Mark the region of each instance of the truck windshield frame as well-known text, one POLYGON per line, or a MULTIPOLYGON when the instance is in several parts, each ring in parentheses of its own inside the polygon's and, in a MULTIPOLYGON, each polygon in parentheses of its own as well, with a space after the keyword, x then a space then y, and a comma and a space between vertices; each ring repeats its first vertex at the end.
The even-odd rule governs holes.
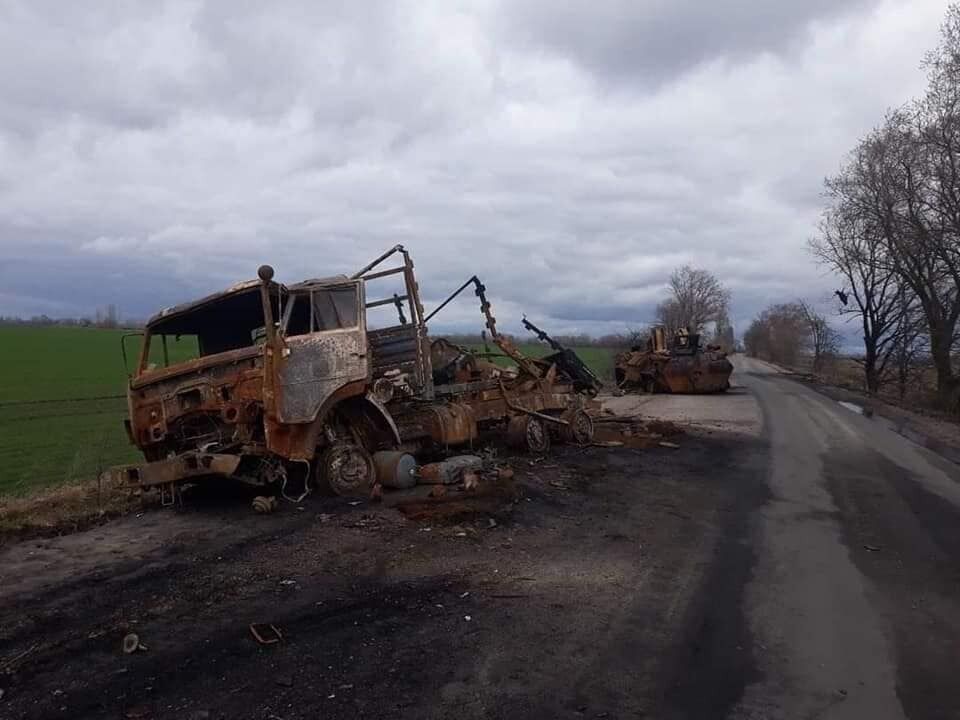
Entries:
POLYGON ((293 337, 307 334, 350 331, 354 331, 363 326, 360 310, 360 282, 352 282, 341 284, 315 287, 293 291, 287 295, 281 327, 281 332, 284 337, 293 337))
MULTIPOLYGON (((152 321, 145 329, 137 371, 137 376, 157 370, 161 360, 165 368, 190 360, 167 351, 167 338, 196 337, 195 358, 207 357, 262 345, 264 334, 264 315, 259 286, 254 285, 239 291, 222 294, 181 310, 175 310, 152 321), (163 337, 164 349, 162 358, 156 358, 151 367, 151 348, 153 337, 163 337)), ((280 309, 280 291, 270 294, 276 310, 280 309)))

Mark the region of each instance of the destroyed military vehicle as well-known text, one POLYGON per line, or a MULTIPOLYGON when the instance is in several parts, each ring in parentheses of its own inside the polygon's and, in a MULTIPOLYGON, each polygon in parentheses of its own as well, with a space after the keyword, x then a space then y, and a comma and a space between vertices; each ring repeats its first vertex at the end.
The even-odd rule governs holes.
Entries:
POLYGON ((340 495, 366 495, 378 481, 390 482, 392 473, 410 473, 409 454, 471 444, 485 429, 505 431, 511 443, 537 453, 547 451, 552 438, 587 444, 593 436, 593 422, 587 411, 594 388, 573 352, 537 360, 524 356, 498 331, 480 280, 471 278, 429 316, 424 312, 409 253, 398 245, 355 274, 310 280, 286 286, 276 282, 270 266, 260 267, 259 279, 238 284, 223 292, 160 312, 147 323, 138 360, 129 382, 127 432, 146 462, 116 468, 123 481, 138 487, 159 489, 165 502, 172 502, 180 485, 213 476, 233 477, 256 484, 284 487, 291 472, 299 473, 306 485, 322 483, 340 495), (516 367, 505 367, 442 339, 429 339, 426 321, 472 284, 492 339, 516 367), (367 296, 370 283, 386 278, 398 284, 398 291, 378 299, 367 296), (387 327, 368 328, 368 315, 377 309, 394 313, 387 327), (389 258, 399 259, 397 266, 379 269, 389 258), (183 358, 185 346, 194 357, 183 358))
POLYGON ((702 347, 700 335, 682 329, 675 334, 671 346, 667 347, 665 327, 657 327, 652 329, 646 346, 636 346, 615 358, 615 378, 618 388, 624 391, 635 391, 651 393, 685 393, 692 394, 722 392, 729 389, 733 365, 719 346, 709 345, 702 347))

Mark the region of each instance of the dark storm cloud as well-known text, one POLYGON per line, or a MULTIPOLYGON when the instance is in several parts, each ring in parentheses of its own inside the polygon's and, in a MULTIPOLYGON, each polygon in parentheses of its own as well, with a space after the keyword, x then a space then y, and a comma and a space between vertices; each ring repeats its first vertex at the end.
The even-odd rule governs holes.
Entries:
MULTIPOLYGON (((735 318, 740 326, 766 302, 821 295, 830 285, 803 251, 817 217, 821 179, 888 105, 901 102, 923 84, 917 62, 933 41, 943 7, 937 2, 750 3, 409 1, 347 2, 110 2, 87 5, 0 1, 0 313, 92 313, 98 305, 117 304, 125 315, 140 316, 253 276, 258 265, 270 261, 283 281, 355 270, 393 244, 404 243, 413 254, 426 304, 430 308, 474 272, 484 278, 503 328, 517 332, 523 312, 555 332, 611 332, 649 320, 672 269, 686 262, 711 268, 733 289, 735 318)), ((470 295, 437 318, 434 329, 479 328, 479 315, 470 295)))
POLYGON ((625 79, 643 84, 662 82, 701 63, 721 59, 734 63, 762 53, 779 53, 798 50, 812 21, 828 22, 837 16, 875 6, 880 0, 809 0, 801 2, 773 2, 769 0, 742 0, 707 2, 700 0, 598 0, 587 3, 559 3, 546 0, 518 3, 507 1, 502 6, 504 28, 522 42, 526 42, 582 64, 598 76, 625 79))

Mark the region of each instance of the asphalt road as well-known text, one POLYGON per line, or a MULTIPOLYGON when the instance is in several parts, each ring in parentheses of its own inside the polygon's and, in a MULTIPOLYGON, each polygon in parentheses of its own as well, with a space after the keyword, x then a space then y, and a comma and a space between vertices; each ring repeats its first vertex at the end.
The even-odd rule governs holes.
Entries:
POLYGON ((745 689, 731 716, 745 718, 960 718, 960 685, 957 681, 957 661, 960 657, 960 468, 890 431, 882 420, 867 417, 781 375, 764 363, 738 358, 736 377, 757 401, 762 412, 766 478, 770 496, 757 515, 752 535, 756 556, 743 604, 759 678, 745 689))
POLYGON ((516 486, 499 499, 449 517, 404 515, 389 507, 313 497, 272 516, 252 516, 247 500, 195 497, 182 512, 152 511, 69 536, 21 541, 0 547, 0 718, 450 718, 797 718, 960 718, 960 482, 959 468, 890 431, 882 420, 865 417, 762 364, 739 358, 732 391, 707 397, 631 396, 609 399, 609 407, 689 424, 673 448, 558 448, 547 459, 499 456, 516 470, 516 486), (260 647, 247 630, 251 622, 276 624, 283 641, 260 647), (122 638, 134 630, 148 649, 126 656, 119 650, 122 638))

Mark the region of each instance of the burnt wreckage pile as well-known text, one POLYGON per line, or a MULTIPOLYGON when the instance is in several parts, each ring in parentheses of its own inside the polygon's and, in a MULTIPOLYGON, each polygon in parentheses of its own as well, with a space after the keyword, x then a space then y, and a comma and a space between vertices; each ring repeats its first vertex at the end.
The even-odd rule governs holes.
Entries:
POLYGON ((287 286, 275 282, 271 267, 260 267, 259 280, 242 283, 220 293, 158 313, 146 326, 137 365, 129 382, 127 431, 132 442, 142 451, 146 462, 114 469, 124 482, 143 488, 158 488, 166 502, 172 502, 180 485, 212 476, 227 476, 282 489, 294 471, 343 495, 367 495, 379 483, 403 487, 417 471, 410 453, 427 456, 474 442, 484 430, 502 431, 513 446, 542 454, 556 440, 585 444, 593 439, 592 409, 599 382, 577 356, 528 323, 556 352, 542 359, 529 358, 498 332, 482 283, 474 275, 428 316, 423 310, 411 257, 398 245, 353 275, 314 279, 287 286), (486 353, 476 353, 442 339, 428 338, 427 322, 470 285, 478 298, 490 338, 515 367, 501 367, 486 353), (195 358, 172 362, 171 338, 193 338, 195 358), (372 282, 387 278, 397 282, 400 290, 382 298, 367 297, 372 282), (368 329, 368 315, 377 309, 396 312, 388 327, 368 329))
POLYGON ((651 332, 645 347, 638 346, 617 356, 615 360, 615 377, 618 389, 628 391, 699 394, 725 391, 729 388, 733 365, 719 346, 709 345, 702 347, 700 335, 682 330, 675 335, 671 346, 667 347, 665 327, 656 327, 651 332))

